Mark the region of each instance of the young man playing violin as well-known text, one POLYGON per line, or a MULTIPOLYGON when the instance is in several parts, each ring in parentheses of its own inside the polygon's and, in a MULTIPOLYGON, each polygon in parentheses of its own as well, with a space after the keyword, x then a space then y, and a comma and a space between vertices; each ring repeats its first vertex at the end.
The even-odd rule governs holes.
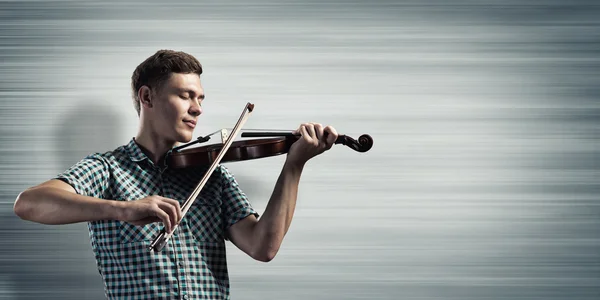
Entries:
POLYGON ((166 153, 175 146, 191 141, 198 118, 201 114, 204 92, 201 82, 202 66, 192 55, 163 49, 142 62, 133 73, 132 82, 134 104, 139 116, 139 129, 136 136, 126 144, 106 153, 97 153, 86 157, 55 178, 19 193, 14 205, 14 211, 22 219, 45 224, 66 224, 87 221, 93 251, 105 286, 106 298, 151 299, 229 299, 229 284, 224 241, 229 240, 241 250, 256 260, 267 262, 274 258, 290 225, 294 213, 300 176, 307 161, 331 148, 338 135, 334 128, 312 123, 301 124, 295 132, 302 135, 290 149, 265 211, 260 218, 230 172, 222 165, 218 166, 187 213, 182 217, 181 207, 206 172, 207 166, 174 170, 165 164, 166 153), (172 236, 162 251, 152 253, 147 247, 164 227, 172 236))

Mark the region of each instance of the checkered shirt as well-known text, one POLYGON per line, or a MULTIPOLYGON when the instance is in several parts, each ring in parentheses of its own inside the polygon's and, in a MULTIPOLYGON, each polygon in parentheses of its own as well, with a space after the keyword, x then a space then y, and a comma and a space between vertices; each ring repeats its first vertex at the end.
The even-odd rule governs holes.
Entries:
MULTIPOLYGON (((225 234, 228 227, 252 214, 258 217, 258 213, 254 210, 233 176, 224 166, 218 166, 162 251, 157 253, 151 252, 147 248, 163 228, 162 223, 157 222, 143 226, 139 226, 116 220, 108 220, 88 222, 89 236, 99 272, 104 281, 105 296, 110 299, 229 299, 229 281, 226 259, 225 234)), ((159 168, 140 149, 133 138, 129 143, 109 152, 89 155, 56 177, 71 185, 78 194, 99 198, 122 201, 138 200, 150 195, 157 195, 178 200, 182 205, 207 171, 208 167, 181 169, 159 168)))

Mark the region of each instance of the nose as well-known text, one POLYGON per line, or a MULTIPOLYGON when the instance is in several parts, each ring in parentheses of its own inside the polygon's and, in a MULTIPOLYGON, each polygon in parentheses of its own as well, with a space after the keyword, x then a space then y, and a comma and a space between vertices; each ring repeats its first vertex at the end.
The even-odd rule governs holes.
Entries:
POLYGON ((198 116, 202 113, 201 100, 195 101, 195 100, 190 102, 193 104, 191 104, 189 109, 189 113, 194 116, 198 116))

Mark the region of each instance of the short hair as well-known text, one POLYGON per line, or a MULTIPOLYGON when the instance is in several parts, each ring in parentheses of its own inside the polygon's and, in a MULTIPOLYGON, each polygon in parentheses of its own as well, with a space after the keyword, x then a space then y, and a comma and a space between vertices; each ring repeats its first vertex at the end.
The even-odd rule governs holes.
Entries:
POLYGON ((198 60, 193 56, 185 52, 169 50, 160 50, 139 64, 133 73, 131 80, 131 84, 133 95, 133 102, 139 117, 140 113, 140 100, 138 97, 138 92, 141 87, 145 85, 156 90, 161 90, 162 86, 170 77, 172 73, 180 73, 187 74, 191 73, 202 74, 202 66, 198 60))

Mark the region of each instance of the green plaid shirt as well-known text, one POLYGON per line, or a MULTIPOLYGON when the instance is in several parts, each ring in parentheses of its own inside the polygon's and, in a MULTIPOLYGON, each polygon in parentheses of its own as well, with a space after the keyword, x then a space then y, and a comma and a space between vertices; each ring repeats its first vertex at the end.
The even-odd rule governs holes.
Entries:
MULTIPOLYGON (((196 200, 182 220, 166 246, 159 253, 149 252, 148 247, 163 227, 161 223, 154 223, 143 226, 138 226, 115 220, 108 220, 88 222, 89 236, 99 272, 104 281, 106 298, 113 299, 225 299, 230 298, 225 243, 225 234, 228 227, 252 214, 258 216, 232 175, 224 166, 218 166, 196 200)), ((90 155, 56 177, 71 185, 78 194, 105 199, 124 201, 138 200, 150 195, 157 195, 178 200, 182 205, 207 171, 207 167, 185 169, 162 169, 155 165, 140 149, 133 139, 127 144, 107 153, 90 155)))

